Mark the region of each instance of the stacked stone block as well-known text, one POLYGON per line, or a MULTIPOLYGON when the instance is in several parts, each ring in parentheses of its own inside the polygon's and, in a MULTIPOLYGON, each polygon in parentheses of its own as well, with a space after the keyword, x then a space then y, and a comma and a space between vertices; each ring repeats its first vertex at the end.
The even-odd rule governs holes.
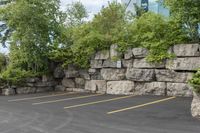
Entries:
POLYGON ((169 52, 176 55, 177 57, 171 60, 167 60, 160 64, 156 64, 148 63, 145 58, 148 54, 148 50, 144 48, 138 48, 128 49, 123 55, 117 51, 117 45, 112 45, 110 50, 97 52, 93 59, 91 61, 90 68, 88 72, 90 76, 90 80, 87 79, 86 82, 85 89, 94 92, 98 92, 110 94, 126 94, 149 95, 154 95, 177 96, 182 96, 189 97, 193 95, 191 87, 187 83, 188 80, 192 78, 192 74, 200 67, 200 59, 199 44, 179 44, 181 45, 176 45, 170 48, 169 52), (113 60, 113 57, 124 57, 122 58, 118 58, 118 60, 113 60), (106 90, 105 87, 105 82, 106 84, 106 90))

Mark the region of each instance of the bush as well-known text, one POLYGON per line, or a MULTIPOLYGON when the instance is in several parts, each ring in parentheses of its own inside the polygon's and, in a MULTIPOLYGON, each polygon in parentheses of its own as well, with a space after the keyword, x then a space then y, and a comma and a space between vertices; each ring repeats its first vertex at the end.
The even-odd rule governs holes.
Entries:
POLYGON ((8 66, 8 67, 5 71, 1 73, 0 78, 0 79, 6 83, 11 86, 12 85, 18 85, 22 84, 25 80, 26 78, 31 77, 37 76, 36 75, 29 71, 22 70, 18 68, 13 68, 12 66, 8 66))
POLYGON ((193 75, 193 77, 190 81, 189 79, 189 83, 193 86, 193 88, 196 93, 200 93, 200 69, 193 75))
POLYGON ((124 45, 124 43, 121 43, 120 48, 122 50, 126 49, 128 47, 143 47, 148 49, 149 50, 149 54, 146 59, 150 62, 159 63, 163 61, 165 59, 173 57, 173 55, 166 53, 169 48, 169 47, 175 44, 183 42, 186 40, 187 36, 181 29, 180 25, 177 23, 166 19, 162 16, 151 12, 147 12, 133 22, 129 27, 130 27, 128 33, 127 31, 128 37, 127 35, 129 41, 127 45, 124 45))
POLYGON ((0 73, 6 66, 6 56, 4 54, 0 53, 0 73))

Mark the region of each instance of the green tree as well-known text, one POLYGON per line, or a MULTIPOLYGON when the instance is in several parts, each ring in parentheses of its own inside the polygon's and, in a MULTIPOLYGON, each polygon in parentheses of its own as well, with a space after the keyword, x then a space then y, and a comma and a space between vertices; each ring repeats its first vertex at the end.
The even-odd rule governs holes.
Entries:
POLYGON ((5 70, 6 64, 6 56, 2 53, 0 53, 0 73, 4 68, 5 70))
POLYGON ((200 40, 199 24, 200 22, 200 4, 199 0, 165 0, 165 3, 169 8, 171 12, 171 16, 178 22, 182 24, 183 28, 185 29, 189 36, 192 42, 199 42, 200 40))
POLYGON ((10 53, 10 64, 15 67, 19 67, 24 70, 36 72, 43 72, 48 70, 48 60, 47 53, 51 50, 51 46, 58 41, 59 41, 59 37, 61 33, 62 29, 63 14, 59 10, 59 0, 17 0, 0 8, 0 15, 1 21, 4 21, 12 32, 8 40, 11 46, 10 53))
POLYGON ((66 22, 68 26, 75 26, 80 25, 84 23, 86 18, 88 17, 88 13, 86 9, 82 3, 80 2, 73 2, 72 4, 68 4, 67 6, 66 13, 67 18, 66 19, 67 22, 66 22))

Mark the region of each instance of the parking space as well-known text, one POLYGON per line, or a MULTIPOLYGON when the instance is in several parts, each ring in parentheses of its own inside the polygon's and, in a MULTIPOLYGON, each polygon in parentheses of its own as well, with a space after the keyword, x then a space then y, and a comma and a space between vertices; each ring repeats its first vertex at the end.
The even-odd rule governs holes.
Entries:
POLYGON ((72 133, 199 133, 200 129, 200 121, 192 118, 190 112, 191 98, 168 97, 156 96, 150 96, 118 95, 120 96, 112 95, 98 94, 69 92, 67 93, 49 93, 25 95, 10 96, 8 97, 0 96, 0 133, 72 133))

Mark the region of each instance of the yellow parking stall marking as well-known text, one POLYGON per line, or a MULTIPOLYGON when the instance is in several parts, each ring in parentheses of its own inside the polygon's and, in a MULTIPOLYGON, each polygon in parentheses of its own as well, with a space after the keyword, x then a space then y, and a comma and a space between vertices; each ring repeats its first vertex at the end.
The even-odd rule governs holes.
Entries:
POLYGON ((155 104, 170 100, 177 98, 175 97, 170 97, 168 98, 163 99, 159 100, 158 100, 151 102, 139 105, 131 107, 126 108, 113 111, 107 113, 108 115, 111 114, 117 113, 129 110, 140 108, 146 106, 155 104))
POLYGON ((58 102, 72 100, 81 99, 86 98, 98 96, 105 95, 103 94, 93 94, 95 95, 90 95, 75 97, 69 98, 54 100, 50 101, 46 101, 42 102, 34 103, 31 105, 37 105, 46 104, 58 102))
POLYGON ((32 97, 24 98, 18 99, 8 100, 8 102, 14 102, 23 101, 30 100, 39 99, 51 97, 62 96, 66 95, 77 94, 77 92, 70 92, 66 93, 54 94, 42 96, 32 97))
POLYGON ((102 103, 113 101, 127 98, 133 97, 135 95, 130 95, 132 96, 126 96, 114 98, 105 100, 98 101, 85 103, 83 104, 79 104, 71 106, 65 107, 63 108, 65 109, 69 109, 79 107, 91 105, 102 103))

